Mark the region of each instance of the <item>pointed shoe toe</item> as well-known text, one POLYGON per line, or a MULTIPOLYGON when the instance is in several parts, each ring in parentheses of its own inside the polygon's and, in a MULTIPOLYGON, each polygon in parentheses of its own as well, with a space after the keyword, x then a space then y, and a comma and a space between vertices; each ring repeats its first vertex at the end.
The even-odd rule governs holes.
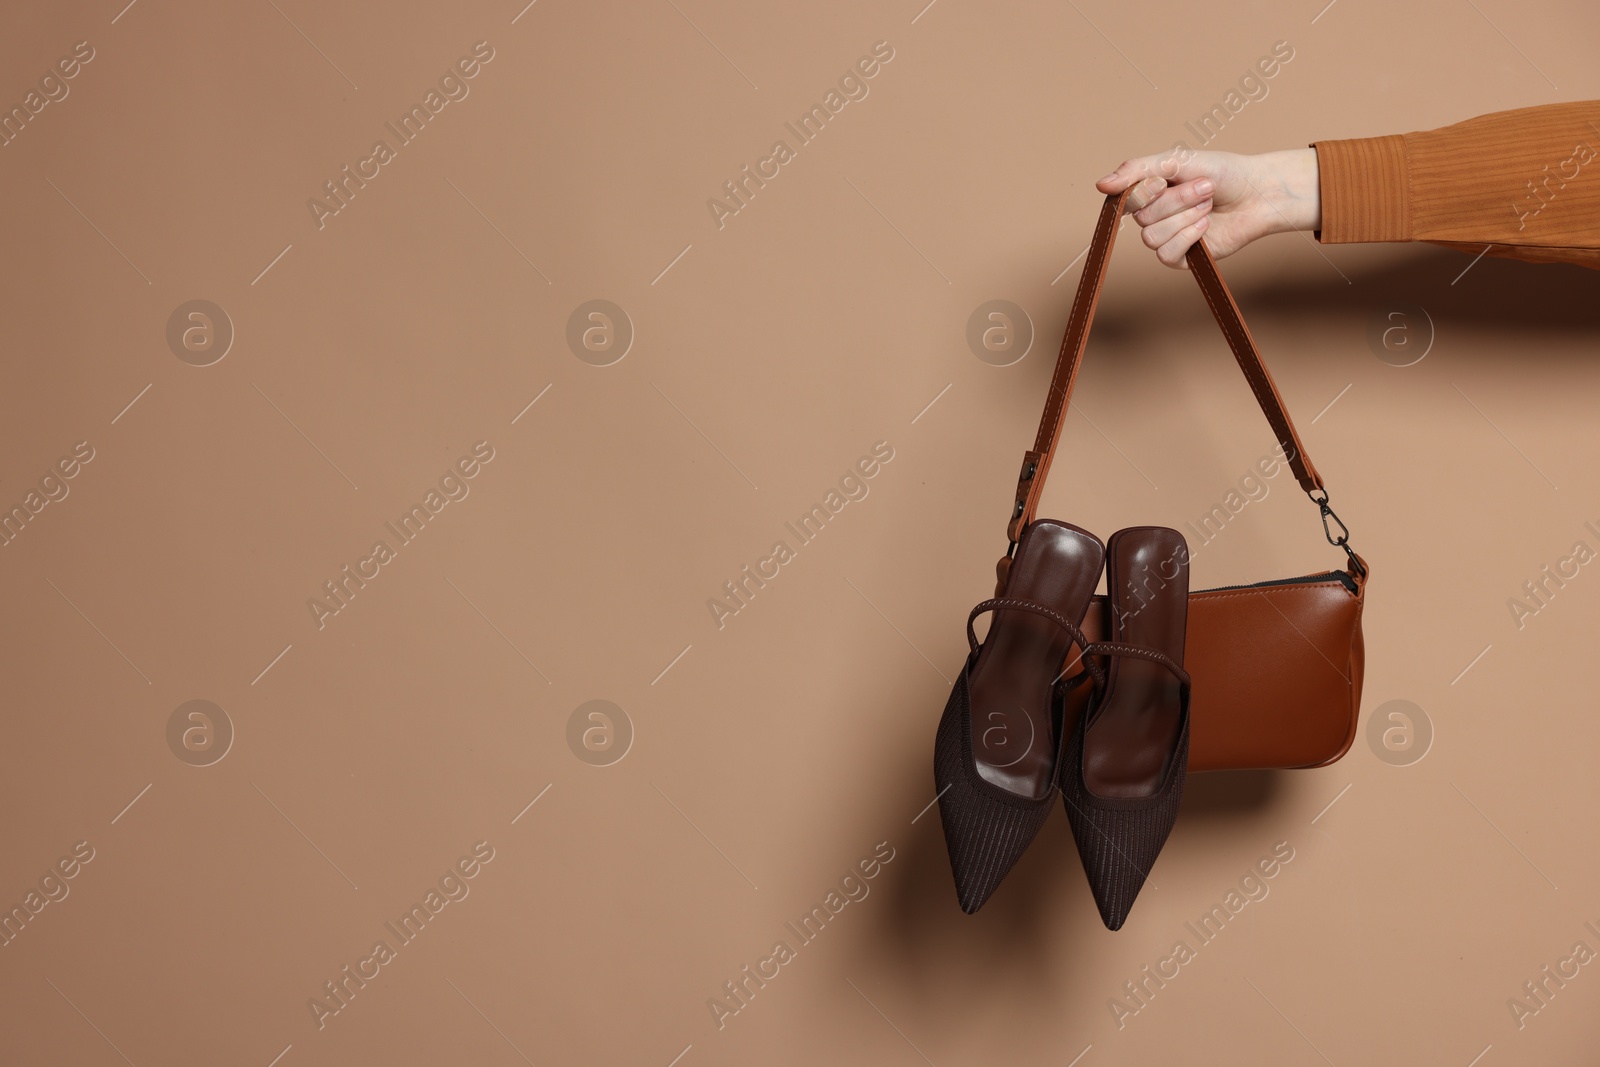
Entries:
POLYGON ((989 899, 1041 830, 1054 803, 1050 794, 1039 800, 1027 799, 995 786, 969 771, 973 764, 971 710, 967 674, 975 655, 957 678, 938 729, 935 757, 936 782, 941 787, 938 804, 959 906, 968 914, 973 914, 989 899))
MULTIPOLYGON (((1157 796, 1146 799, 1096 797, 1081 788, 1063 788, 1064 803, 1082 864, 1104 925, 1113 932, 1123 926, 1175 824, 1183 790, 1188 739, 1186 730, 1174 757, 1175 769, 1168 784, 1157 796)), ((1080 737, 1063 761, 1082 760, 1082 742, 1080 737)))
POLYGON ((1182 667, 1187 619, 1188 549, 1182 534, 1168 528, 1142 527, 1119 531, 1107 542, 1107 593, 1109 600, 1110 640, 1084 647, 1085 663, 1104 657, 1107 666, 1084 715, 1080 718, 1058 764, 1062 796, 1082 864, 1105 926, 1120 930, 1175 824, 1185 782, 1190 732, 1189 677, 1182 667))
POLYGON ((1067 735, 1058 683, 1069 652, 1086 642, 1078 627, 1088 609, 1103 566, 1104 546, 1093 535, 1064 523, 1040 519, 1028 526, 1017 546, 1002 596, 979 603, 966 621, 970 653, 953 686, 937 730, 934 758, 935 787, 959 905, 967 914, 977 911, 991 896, 1037 835, 1052 809, 1062 739, 1067 735), (973 620, 990 610, 995 614, 981 647, 973 630, 973 620))

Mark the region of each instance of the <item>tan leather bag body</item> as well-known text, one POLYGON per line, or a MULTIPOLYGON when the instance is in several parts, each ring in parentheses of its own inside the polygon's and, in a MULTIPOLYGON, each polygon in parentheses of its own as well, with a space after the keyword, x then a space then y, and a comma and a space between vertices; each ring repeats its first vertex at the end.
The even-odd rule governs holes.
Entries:
MULTIPOLYGON (((1369 567, 1348 545, 1348 531, 1328 505, 1328 493, 1305 451, 1232 296, 1217 271, 1214 258, 1202 242, 1193 245, 1186 259, 1300 486, 1319 507, 1327 541, 1346 551, 1347 568, 1235 587, 1193 591, 1189 598, 1184 665, 1192 677, 1189 771, 1315 767, 1329 764, 1346 754, 1356 733, 1364 664, 1361 618, 1369 567)), ((1034 448, 1025 455, 1008 532, 1011 544, 997 568, 1002 591, 1013 552, 1024 528, 1034 519, 1104 279, 1127 192, 1106 198, 1080 281, 1034 448)), ((1090 642, 1109 634, 1106 599, 1096 597, 1082 628, 1090 642)), ((1090 688, 1080 685, 1068 694, 1067 721, 1082 713, 1090 688)))

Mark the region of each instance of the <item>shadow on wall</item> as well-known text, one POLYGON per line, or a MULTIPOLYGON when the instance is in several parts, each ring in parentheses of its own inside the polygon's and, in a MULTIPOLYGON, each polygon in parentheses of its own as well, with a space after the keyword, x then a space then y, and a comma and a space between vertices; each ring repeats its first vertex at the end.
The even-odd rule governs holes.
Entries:
MULTIPOLYGON (((1427 244, 1383 247, 1367 246, 1354 255, 1339 246, 1320 248, 1350 280, 1348 285, 1331 269, 1267 270, 1248 251, 1219 265, 1249 323, 1270 324, 1285 333, 1333 321, 1355 325, 1351 343, 1362 344, 1366 320, 1392 305, 1409 304, 1425 308, 1442 337, 1486 330, 1506 333, 1600 335, 1600 271, 1567 264, 1535 264, 1484 256, 1474 264, 1471 256, 1427 244)), ((1149 297, 1111 284, 1098 311, 1091 342, 1133 343, 1155 330, 1187 330, 1210 315, 1198 292, 1188 301, 1162 295, 1161 315, 1153 316, 1149 297)), ((1500 360, 1503 352, 1492 345, 1476 344, 1452 350, 1452 358, 1500 360)), ((1297 351, 1273 346, 1268 363, 1291 362, 1304 357, 1297 351)), ((1538 355, 1537 350, 1518 351, 1519 358, 1538 355)))
MULTIPOLYGON (((1381 258, 1353 271, 1344 267, 1352 285, 1314 276, 1278 278, 1251 285, 1236 295, 1248 313, 1300 321, 1311 319, 1345 303, 1338 290, 1365 309, 1375 308, 1390 300, 1419 304, 1448 328, 1538 332, 1592 333, 1600 329, 1600 271, 1567 264, 1536 264, 1485 256, 1476 262, 1464 254, 1430 245, 1383 250, 1381 258)), ((1484 354, 1483 347, 1462 355, 1484 354)), ((1322 250, 1338 255, 1337 247, 1322 250)))
MULTIPOLYGON (((846 968, 864 976, 890 969, 930 1017, 960 1017, 962 1026, 983 1027, 989 1015, 973 1006, 1009 1004, 1008 1010, 1052 1012, 1068 991, 1098 972, 1095 913, 1064 812, 1055 810, 1037 840, 977 916, 966 916, 957 905, 936 805, 894 839, 902 858, 846 968), (1085 952, 1061 952, 1060 938, 1047 935, 1068 920, 1083 931, 1085 952)), ((1332 256, 1351 281, 1347 286, 1330 269, 1291 275, 1244 263, 1223 271, 1239 280, 1234 292, 1248 320, 1277 335, 1266 353, 1271 364, 1317 358, 1303 347, 1282 344, 1282 337, 1310 328, 1346 332, 1364 360, 1366 325, 1393 303, 1425 307, 1443 338, 1481 331, 1528 335, 1530 342, 1560 334, 1600 334, 1600 273, 1569 265, 1534 264, 1482 258, 1462 277, 1472 258, 1446 249, 1420 246, 1332 256)), ((1210 772, 1189 779, 1172 844, 1204 849, 1207 842, 1268 839, 1273 815, 1294 771, 1210 772)), ((1117 358, 1093 361, 1103 374, 1135 377, 1148 371, 1152 336, 1169 332, 1193 333, 1211 320, 1203 298, 1191 291, 1191 304, 1161 296, 1159 315, 1143 285, 1111 285, 1099 311, 1091 344, 1117 348, 1117 358)), ((907 695, 901 706, 881 708, 884 715, 909 725, 905 746, 892 761, 899 811, 916 812, 936 793, 929 767, 940 703, 907 695)), ((1506 361, 1505 343, 1479 343, 1450 348, 1452 361, 1506 361)), ((1514 350, 1519 363, 1553 350, 1532 342, 1514 350)), ((1043 331, 1055 331, 1064 325, 1064 308, 1043 331)), ((1044 379, 1051 372, 1043 359, 1030 371, 1044 379)))
MULTIPOLYGON (((893 968, 896 981, 925 1004, 929 1015, 963 1014, 962 1005, 1009 1003, 1048 1012, 1082 978, 1099 974, 1092 954, 1062 953, 1060 938, 1048 935, 1066 921, 1089 936, 1099 936, 1099 923, 1064 810, 1057 801, 1043 830, 998 891, 976 915, 966 915, 958 908, 937 806, 931 806, 894 841, 899 852, 894 879, 883 886, 883 906, 872 909, 869 927, 856 944, 846 973, 869 975, 893 968)), ((1290 771, 1208 772, 1190 777, 1171 847, 1206 850, 1212 840, 1220 847, 1241 837, 1267 838, 1290 771)), ((909 813, 931 800, 935 792, 929 765, 938 708, 919 705, 884 710, 899 721, 926 721, 927 729, 906 747, 895 773, 909 813)))

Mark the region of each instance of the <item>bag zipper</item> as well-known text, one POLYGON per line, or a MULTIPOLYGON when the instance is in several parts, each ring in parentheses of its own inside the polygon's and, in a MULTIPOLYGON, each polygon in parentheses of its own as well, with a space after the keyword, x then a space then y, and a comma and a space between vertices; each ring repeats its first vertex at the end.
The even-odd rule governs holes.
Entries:
POLYGON ((1344 570, 1331 570, 1323 573, 1283 579, 1270 580, 1254 583, 1224 586, 1192 591, 1192 593, 1201 593, 1314 583, 1331 579, 1339 581, 1352 594, 1357 592, 1355 579, 1344 570))

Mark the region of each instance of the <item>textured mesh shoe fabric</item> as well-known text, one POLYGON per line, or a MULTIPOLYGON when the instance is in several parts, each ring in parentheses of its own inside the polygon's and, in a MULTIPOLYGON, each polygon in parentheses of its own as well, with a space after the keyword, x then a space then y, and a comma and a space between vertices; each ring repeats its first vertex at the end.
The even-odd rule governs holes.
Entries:
POLYGON ((1112 798, 1093 796, 1084 786, 1082 769, 1084 733, 1089 716, 1082 717, 1060 762, 1061 792, 1078 851, 1095 900, 1107 929, 1120 930, 1175 823, 1186 778, 1189 735, 1189 724, 1186 710, 1181 734, 1166 781, 1159 793, 1147 798, 1112 798))
POLYGON ((936 734, 935 779, 942 824, 961 910, 971 915, 990 897, 1042 828, 1054 802, 1049 793, 1040 801, 1030 801, 997 788, 979 778, 973 770, 971 714, 967 677, 977 654, 969 657, 953 687, 936 734))

